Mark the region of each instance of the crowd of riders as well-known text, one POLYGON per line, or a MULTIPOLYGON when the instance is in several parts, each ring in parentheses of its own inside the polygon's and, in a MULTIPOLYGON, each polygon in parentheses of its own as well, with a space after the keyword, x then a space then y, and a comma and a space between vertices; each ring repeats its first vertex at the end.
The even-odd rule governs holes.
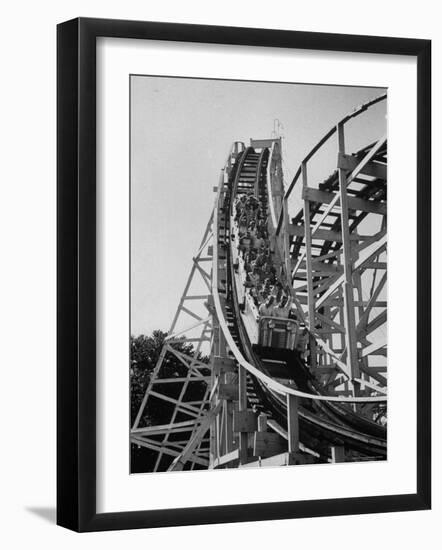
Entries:
POLYGON ((292 299, 289 289, 285 289, 277 279, 276 270, 273 264, 267 225, 267 212, 263 211, 257 198, 250 194, 241 194, 235 199, 234 208, 234 218, 238 228, 239 243, 238 247, 239 255, 243 260, 246 274, 245 284, 261 316, 288 318, 296 318, 292 305, 292 299))

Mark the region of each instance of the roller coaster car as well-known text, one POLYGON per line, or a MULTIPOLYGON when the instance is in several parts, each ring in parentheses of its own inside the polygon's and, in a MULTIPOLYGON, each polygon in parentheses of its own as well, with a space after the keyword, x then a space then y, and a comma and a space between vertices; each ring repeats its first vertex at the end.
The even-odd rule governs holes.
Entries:
MULTIPOLYGON (((281 380, 285 380, 285 383, 293 383, 303 374, 302 369, 297 368, 302 362, 301 356, 299 350, 282 347, 263 345, 258 343, 252 345, 253 352, 259 357, 261 366, 265 369, 266 373, 274 378, 281 380)), ((273 344, 278 342, 270 342, 273 344)))
POLYGON ((258 331, 259 329, 258 345, 262 347, 293 350, 298 348, 299 343, 299 334, 300 336, 299 324, 293 319, 268 316, 261 316, 259 320, 258 331))

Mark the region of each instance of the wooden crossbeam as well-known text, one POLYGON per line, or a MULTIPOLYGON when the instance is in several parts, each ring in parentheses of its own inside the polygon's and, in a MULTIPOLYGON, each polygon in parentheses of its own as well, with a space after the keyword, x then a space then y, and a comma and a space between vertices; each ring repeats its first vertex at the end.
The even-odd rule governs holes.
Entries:
POLYGON ((263 432, 258 431, 254 433, 253 442, 253 456, 259 456, 263 458, 267 458, 280 453, 284 451, 284 447, 283 442, 278 434, 273 432, 261 431, 263 432))
POLYGON ((343 326, 327 317, 324 315, 317 313, 316 312, 316 317, 317 319, 322 321, 334 329, 338 332, 345 334, 345 329, 343 326))
MULTIPOLYGON (((131 437, 131 442, 137 445, 159 452, 175 457, 177 457, 181 454, 179 452, 168 447, 167 446, 155 444, 150 441, 147 441, 143 439, 135 437, 131 437)), ((207 468, 209 464, 209 461, 204 459, 197 456, 193 456, 192 461, 207 468)))
POLYGON ((332 446, 331 449, 331 461, 332 463, 336 463, 345 462, 345 448, 342 446, 332 446))
POLYGON ((257 418, 255 413, 249 409, 244 410, 235 410, 233 418, 233 431, 240 433, 248 432, 249 433, 253 432, 257 430, 257 418))
MULTIPOLYGON (((376 288, 373 292, 367 304, 366 309, 360 319, 357 328, 357 332, 363 329, 367 323, 370 314, 371 308, 376 307, 376 301, 380 294, 387 280, 387 273, 384 273, 376 288)), ((386 301, 385 304, 386 306, 386 301)))
POLYGON ((327 342, 326 342, 315 332, 316 341, 326 354, 327 354, 334 360, 336 367, 338 367, 347 378, 349 378, 350 374, 347 366, 341 359, 334 350, 333 351, 327 342))
POLYGON ((181 401, 160 393, 155 391, 151 390, 150 395, 169 402, 177 405, 181 408, 186 412, 195 413, 198 417, 199 415, 199 409, 191 405, 187 405, 186 402, 181 401))
POLYGON ((366 327, 361 329, 360 333, 365 336, 369 334, 387 322, 387 310, 383 311, 371 321, 366 325, 366 327))
POLYGON ((257 460, 253 460, 246 464, 244 467, 248 468, 253 467, 268 467, 281 466, 285 466, 290 464, 290 456, 288 452, 284 452, 282 453, 276 454, 268 457, 257 460))
POLYGON ((211 369, 210 363, 204 363, 198 360, 194 357, 184 354, 176 350, 171 346, 167 344, 167 350, 173 354, 181 363, 189 369, 194 371, 194 376, 201 376, 199 369, 211 369))
POLYGON ((299 397, 292 395, 287 395, 287 421, 288 427, 287 431, 288 435, 288 449, 289 453, 297 453, 299 449, 299 397))
POLYGON ((237 463, 239 459, 239 449, 235 449, 215 459, 214 462, 213 467, 216 468, 220 468, 218 467, 229 465, 227 464, 237 463))
POLYGON ((164 435, 168 433, 188 433, 193 431, 198 421, 197 420, 193 420, 188 422, 184 422, 189 426, 179 426, 184 423, 180 423, 170 424, 158 426, 151 426, 143 428, 139 428, 131 430, 131 435, 145 435, 149 436, 156 435, 164 435))
MULTIPOLYGON (((355 197, 348 197, 348 208, 351 210, 355 210, 369 213, 373 213, 383 215, 387 214, 387 206, 385 202, 375 201, 371 201, 355 197)), ((336 194, 308 187, 303 190, 302 199, 327 204, 337 200, 335 198, 336 194)), ((315 235, 317 235, 317 231, 315 235)))
MULTIPOLYGON (((365 254, 360 257, 354 264, 354 269, 358 269, 362 267, 374 257, 386 248, 386 234, 379 241, 365 250, 365 254)), ((319 298, 316 304, 316 307, 319 308, 330 296, 335 291, 343 284, 345 279, 343 274, 341 275, 324 295, 319 298)))
MULTIPOLYGON (((312 240, 316 240, 336 242, 342 242, 342 234, 340 231, 336 231, 321 229, 317 229, 312 237, 312 240)), ((304 224, 297 225, 293 224, 288 224, 288 230, 290 235, 298 237, 303 237, 305 233, 305 228, 304 224)), ((362 236, 353 231, 350 236, 350 240, 355 241, 363 240, 367 236, 362 236)))
POLYGON ((201 277, 209 291, 210 293, 211 289, 211 284, 210 277, 198 264, 198 263, 193 264, 195 265, 196 269, 198 269, 199 273, 200 273, 201 277))
POLYGON ((365 386, 384 395, 387 395, 387 393, 386 389, 375 384, 373 384, 365 380, 360 379, 356 380, 363 386, 365 386))
MULTIPOLYGON (((182 452, 176 457, 169 468, 169 471, 178 471, 182 470, 187 462, 195 451, 197 447, 201 442, 203 436, 207 431, 221 409, 221 403, 218 403, 213 409, 206 413, 206 414, 202 420, 200 425, 186 445, 182 452)), ((194 456, 193 460, 195 460, 194 456)))
POLYGON ((169 343, 173 343, 177 344, 181 343, 188 343, 201 342, 210 341, 210 337, 196 337, 194 338, 182 338, 184 339, 175 338, 168 340, 169 343))
MULTIPOLYGON (((387 386, 387 379, 379 373, 381 372, 376 369, 381 368, 381 367, 367 367, 361 366, 361 371, 368 375, 375 380, 380 384, 383 386, 387 386)), ((382 367, 383 368, 386 372, 386 367, 382 367)))
POLYGON ((377 342, 373 343, 370 345, 364 348, 361 352, 361 356, 364 357, 374 353, 387 345, 386 339, 382 338, 377 342))
POLYGON ((188 382, 198 382, 203 381, 208 382, 212 379, 211 378, 210 376, 194 376, 190 377, 186 377, 166 378, 157 378, 152 382, 155 384, 170 384, 188 382))
POLYGON ((202 317, 199 315, 195 313, 186 307, 185 306, 181 306, 181 311, 182 311, 186 313, 190 316, 199 321, 203 321, 202 317))
MULTIPOLYGON (((370 161, 365 164, 363 168, 359 174, 368 176, 385 180, 387 179, 387 165, 373 161, 370 161)), ((348 171, 351 171, 355 169, 360 161, 355 156, 346 154, 339 155, 338 163, 342 168, 348 171)))
MULTIPOLYGON (((197 328, 202 325, 210 323, 210 317, 208 317, 204 319, 199 318, 197 322, 187 327, 176 332, 170 332, 166 338, 165 337, 165 342, 179 341, 181 342, 185 341, 189 341, 188 339, 184 338, 177 340, 178 337, 197 328)), ((180 312, 182 308, 180 306, 178 312, 180 312)))

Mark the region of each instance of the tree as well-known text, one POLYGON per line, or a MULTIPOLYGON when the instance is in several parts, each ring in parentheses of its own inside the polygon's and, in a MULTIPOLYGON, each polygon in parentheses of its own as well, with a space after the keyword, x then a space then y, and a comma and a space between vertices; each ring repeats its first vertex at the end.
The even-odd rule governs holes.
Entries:
MULTIPOLYGON (((136 337, 131 335, 130 374, 130 380, 131 426, 134 423, 153 372, 159 358, 167 334, 159 330, 155 330, 150 336, 141 335, 136 337)), ((171 420, 175 405, 162 399, 151 396, 140 420, 139 427, 166 424, 171 420)), ((131 444, 131 472, 152 471, 156 453, 131 444)), ((170 352, 164 358, 158 378, 178 378, 186 376, 188 371, 187 367, 170 352)), ((205 382, 192 382, 186 392, 186 400, 195 401, 202 399, 208 387, 205 382)), ((155 391, 177 399, 182 387, 182 382, 164 384, 156 383, 155 391)), ((192 345, 184 342, 172 345, 175 350, 184 354, 193 356, 195 350, 192 345)), ((199 353, 197 359, 207 364, 208 358, 199 353)), ((177 422, 184 419, 180 413, 175 417, 177 422)), ((203 374, 208 375, 210 371, 208 370, 203 374)))

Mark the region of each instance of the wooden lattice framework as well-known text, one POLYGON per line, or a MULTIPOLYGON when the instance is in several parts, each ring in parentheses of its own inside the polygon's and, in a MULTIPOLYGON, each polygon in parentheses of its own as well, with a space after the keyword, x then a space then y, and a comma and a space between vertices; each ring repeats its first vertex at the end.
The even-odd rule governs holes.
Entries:
POLYGON ((184 455, 191 470, 197 465, 207 468, 209 455, 208 440, 201 436, 206 432, 207 412, 210 403, 209 398, 210 379, 209 366, 199 358, 212 339, 212 319, 207 306, 211 291, 211 275, 207 268, 212 260, 210 256, 213 217, 211 215, 198 250, 192 261, 192 266, 174 318, 155 367, 151 376, 141 405, 131 430, 131 443, 159 452, 153 471, 163 470, 167 468, 180 469, 184 464, 178 460, 184 455), (174 404, 174 408, 168 423, 163 425, 143 426, 142 421, 144 415, 152 405, 152 398, 174 404), (186 375, 181 377, 164 378, 162 370, 170 355, 180 362, 186 369, 186 375), (202 381, 207 386, 203 398, 197 401, 191 400, 192 388, 195 384, 201 385, 202 381), (191 355, 176 350, 176 344, 191 344, 194 351, 191 355), (173 388, 173 398, 168 391, 159 392, 155 390, 159 385, 173 388), (194 288, 203 288, 206 292, 194 293, 194 288))
MULTIPOLYGON (((331 129, 302 162, 291 184, 285 189, 282 170, 281 139, 252 140, 251 144, 256 150, 268 148, 270 153, 267 171, 270 222, 275 253, 285 268, 298 314, 308 333, 308 365, 321 385, 325 397, 311 396, 309 398, 351 403, 358 413, 373 417, 373 409, 386 401, 386 340, 379 337, 387 321, 386 297, 387 263, 386 216, 387 142, 385 137, 350 155, 345 148, 346 123, 387 97, 382 96, 358 109, 331 129), (336 138, 336 171, 318 187, 308 176, 309 163, 319 149, 332 137, 336 138), (294 217, 289 216, 291 196, 296 185, 302 185, 301 199, 302 207, 294 217), (357 231, 367 216, 376 219, 377 226, 370 233, 357 231)), ((157 452, 154 471, 260 465, 279 465, 305 462, 317 454, 302 444, 299 435, 299 399, 303 393, 267 377, 243 358, 228 328, 230 312, 225 295, 228 250, 221 244, 226 242, 224 231, 226 213, 221 206, 236 161, 245 146, 237 142, 233 146, 219 180, 216 203, 196 255, 167 338, 147 387, 141 406, 131 430, 131 442, 157 452), (286 406, 287 430, 274 420, 251 410, 247 395, 251 375, 256 376, 269 390, 282 396, 286 406), (153 398, 174 404, 169 423, 159 426, 143 425, 143 418, 153 398), (165 379, 161 371, 170 353, 186 367, 186 377, 165 379), (192 384, 206 383, 204 394, 197 402, 188 397, 192 384), (158 384, 180 386, 173 396, 155 390, 158 384), (190 355, 183 354, 173 347, 179 343, 191 343, 195 351, 190 355), (202 293, 194 293, 195 281, 206 290, 202 293), (208 363, 201 360, 202 350, 211 358, 208 363)), ((345 450, 332 445, 329 461, 334 462, 345 460, 345 450)))
MULTIPOLYGON (((387 138, 383 137, 354 154, 348 154, 345 147, 345 134, 346 124, 372 106, 387 99, 383 95, 357 109, 332 128, 302 162, 292 182, 284 194, 276 227, 276 233, 280 251, 292 278, 294 300, 310 334, 310 365, 328 393, 339 395, 357 395, 386 394, 386 345, 387 300, 386 295, 387 269, 387 138), (330 139, 336 139, 336 169, 328 179, 318 186, 313 186, 308 174, 308 167, 318 150, 330 139), (296 185, 301 185, 302 208, 291 220, 288 213, 292 193, 296 185), (368 216, 376 220, 369 232, 358 232, 358 228, 368 216)), ((278 200, 279 179, 273 178, 271 184, 275 186, 274 203, 278 200)))

